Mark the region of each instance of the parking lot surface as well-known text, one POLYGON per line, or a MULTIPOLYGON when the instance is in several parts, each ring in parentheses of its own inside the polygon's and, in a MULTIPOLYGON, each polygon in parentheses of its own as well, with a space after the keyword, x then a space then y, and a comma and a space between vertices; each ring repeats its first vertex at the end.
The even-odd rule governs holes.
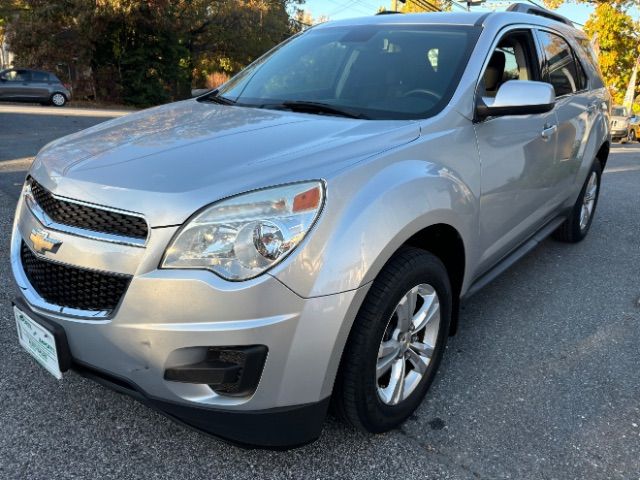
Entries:
POLYGON ((8 245, 15 202, 31 159, 46 142, 119 115, 124 112, 0 105, 0 417, 0 478, 15 479, 88 478, 271 479, 378 478, 471 479, 640 479, 640 144, 614 146, 605 175, 595 220, 587 240, 575 246, 548 240, 464 305, 459 333, 451 339, 437 379, 422 406, 402 429, 378 436, 360 434, 329 417, 319 442, 288 452, 242 450, 176 424, 132 400, 71 373, 58 382, 27 355, 18 345, 10 300, 17 293, 10 279, 8 245))

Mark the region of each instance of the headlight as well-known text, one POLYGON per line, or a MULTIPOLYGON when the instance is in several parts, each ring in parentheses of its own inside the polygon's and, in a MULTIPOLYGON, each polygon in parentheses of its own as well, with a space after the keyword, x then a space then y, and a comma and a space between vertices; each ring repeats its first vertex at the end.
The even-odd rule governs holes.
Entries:
POLYGON ((226 199, 209 206, 183 226, 165 253, 161 268, 183 268, 208 269, 228 280, 244 280, 256 277, 283 260, 303 239, 318 217, 324 202, 324 188, 320 181, 293 184, 251 192, 226 199))

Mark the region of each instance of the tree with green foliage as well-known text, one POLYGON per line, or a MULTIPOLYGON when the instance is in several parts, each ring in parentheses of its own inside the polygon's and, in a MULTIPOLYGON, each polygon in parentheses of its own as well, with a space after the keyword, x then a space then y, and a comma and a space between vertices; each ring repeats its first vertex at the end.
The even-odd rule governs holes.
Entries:
POLYGON ((101 100, 145 106, 187 97, 192 86, 203 86, 210 75, 215 73, 232 74, 299 29, 288 14, 300 4, 300 0, 0 0, 0 13, 8 8, 17 13, 7 20, 8 41, 19 65, 54 70, 61 64, 64 71, 75 71, 74 87, 101 100), (89 85, 81 85, 86 77, 89 85))

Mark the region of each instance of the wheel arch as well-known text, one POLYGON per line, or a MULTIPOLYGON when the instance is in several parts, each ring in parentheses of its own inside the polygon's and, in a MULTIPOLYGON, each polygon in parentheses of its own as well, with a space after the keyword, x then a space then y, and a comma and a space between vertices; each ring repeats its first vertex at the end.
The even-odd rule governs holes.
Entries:
MULTIPOLYGON (((449 275, 452 289, 452 316, 448 335, 454 335, 457 331, 459 315, 460 295, 464 282, 467 263, 467 259, 464 241, 462 236, 458 229, 448 223, 438 222, 419 229, 399 244, 385 260, 385 266, 398 251, 407 246, 421 249, 433 254, 442 261, 449 275)), ((337 361, 331 375, 326 376, 324 388, 329 387, 329 391, 333 395, 336 381, 340 378, 345 351, 351 334, 352 323, 349 323, 344 340, 334 352, 337 356, 337 361)), ((366 287, 358 297, 353 308, 353 318, 358 313, 369 291, 366 287)), ((336 404, 332 402, 335 411, 336 404)))
POLYGON ((601 170, 604 171, 607 163, 610 151, 610 141, 605 141, 601 146, 596 154, 596 159, 600 162, 601 170))
POLYGON ((455 334, 457 330, 459 316, 460 296, 464 279, 466 264, 466 256, 464 242, 461 235, 453 226, 443 223, 439 223, 427 227, 417 232, 408 239, 403 245, 409 245, 430 252, 441 260, 448 272, 453 294, 452 316, 450 330, 451 335, 455 334))

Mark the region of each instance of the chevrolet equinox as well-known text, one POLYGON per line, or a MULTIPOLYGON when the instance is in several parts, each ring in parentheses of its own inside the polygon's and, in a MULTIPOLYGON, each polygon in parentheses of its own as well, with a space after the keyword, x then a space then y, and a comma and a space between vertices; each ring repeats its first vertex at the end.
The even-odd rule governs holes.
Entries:
POLYGON ((435 377, 448 337, 456 331, 460 303, 514 263, 549 234, 564 242, 578 242, 587 235, 595 214, 602 172, 608 157, 610 100, 588 39, 567 20, 545 10, 519 4, 506 12, 384 15, 326 23, 308 29, 271 50, 219 88, 197 98, 134 113, 50 143, 39 152, 27 176, 17 208, 11 246, 12 270, 19 289, 14 308, 20 344, 57 378, 70 369, 138 399, 174 419, 240 445, 285 449, 318 439, 330 403, 341 418, 364 432, 384 432, 398 426, 418 407, 435 377))

